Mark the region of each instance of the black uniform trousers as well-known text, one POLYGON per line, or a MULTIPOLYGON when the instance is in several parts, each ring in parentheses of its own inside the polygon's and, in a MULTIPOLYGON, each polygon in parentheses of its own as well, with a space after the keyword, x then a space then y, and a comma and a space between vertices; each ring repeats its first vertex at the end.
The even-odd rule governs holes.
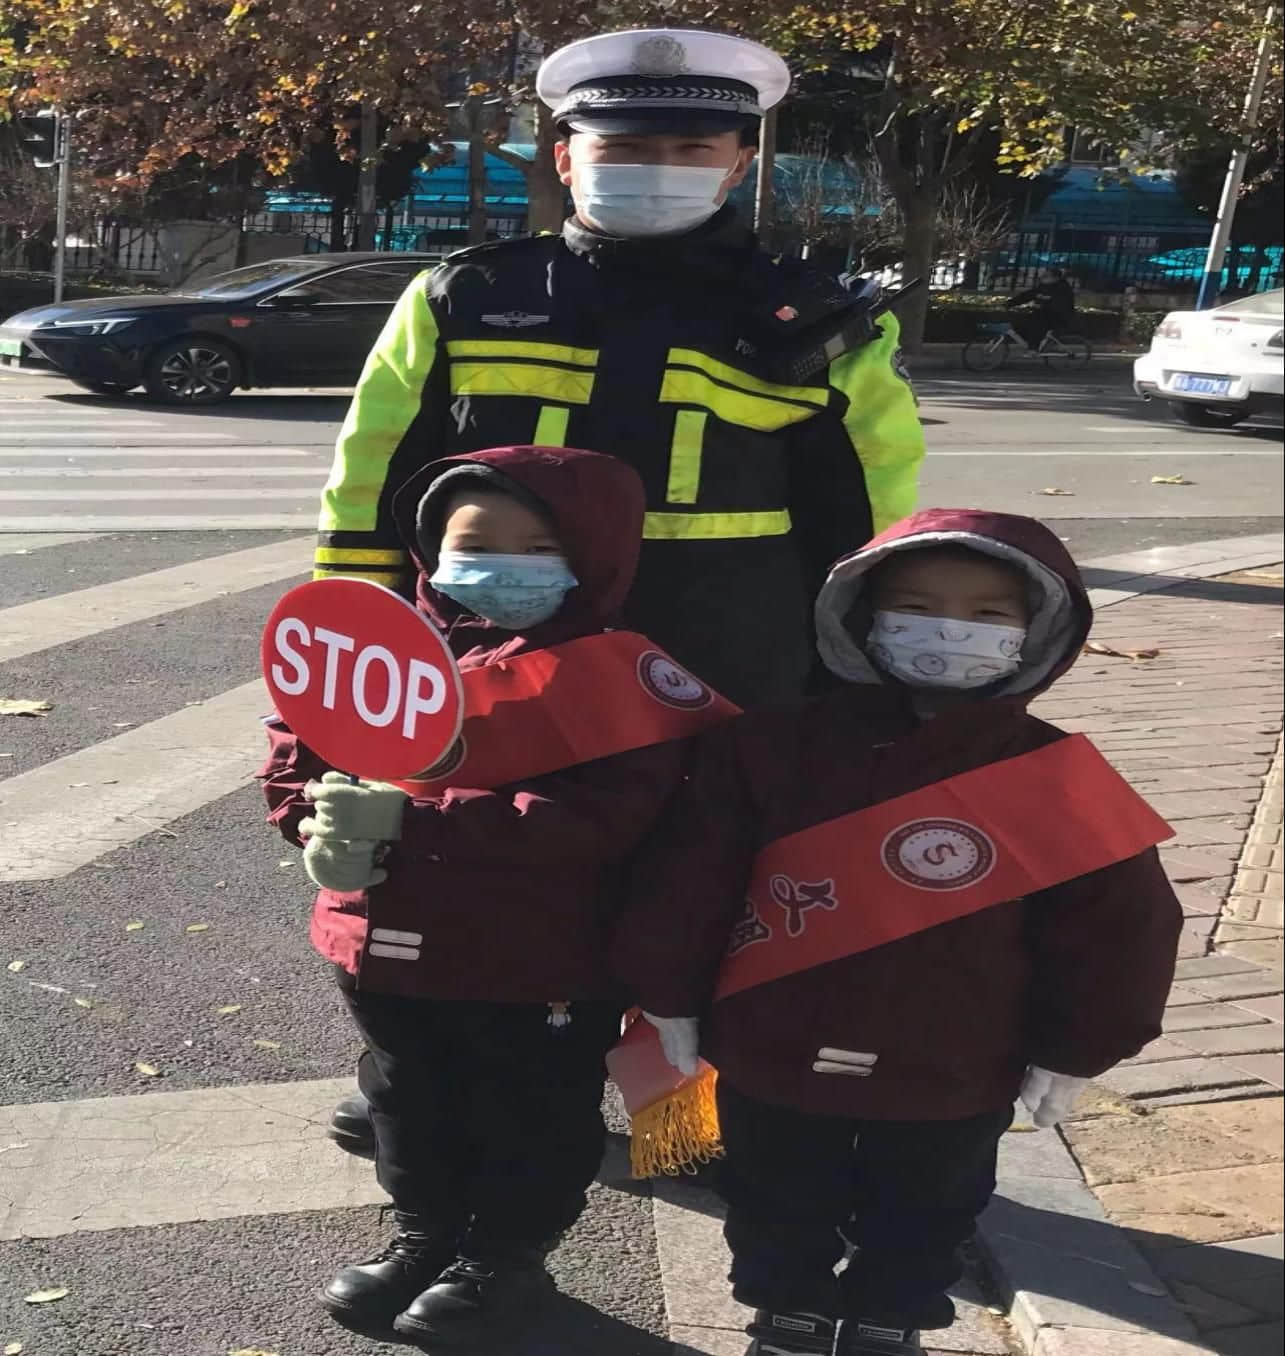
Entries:
POLYGON ((725 1235, 733 1257, 731 1276, 735 1297, 744 1304, 776 1311, 810 1310, 836 1317, 880 1319, 890 1326, 926 1328, 949 1326, 954 1310, 945 1292, 962 1274, 959 1247, 972 1236, 976 1220, 994 1191, 998 1142, 1012 1120, 1011 1108, 959 1121, 886 1121, 817 1116, 751 1099, 719 1080, 718 1099, 725 1155, 720 1184, 728 1209, 725 1235), (858 1250, 836 1280, 833 1269, 846 1253, 845 1238, 858 1250))
POLYGON ((605 1148, 605 1128, 601 1114, 606 1053, 619 1037, 621 1009, 613 1002, 571 1003, 569 1025, 551 1026, 549 1005, 407 999, 359 990, 350 975, 339 970, 340 988, 368 1049, 359 1063, 358 1086, 370 1105, 377 1147, 376 1176, 397 1211, 416 1216, 426 1230, 458 1241, 463 1256, 491 1257, 550 1246, 578 1218, 605 1148))

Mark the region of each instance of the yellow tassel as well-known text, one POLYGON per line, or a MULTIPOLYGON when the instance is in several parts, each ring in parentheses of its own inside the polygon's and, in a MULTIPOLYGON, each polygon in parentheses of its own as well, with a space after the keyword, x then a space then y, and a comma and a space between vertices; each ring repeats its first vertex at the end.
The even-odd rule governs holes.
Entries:
POLYGON ((671 1095, 642 1109, 632 1117, 630 1152, 632 1175, 635 1179, 695 1172, 697 1163, 704 1164, 723 1156, 715 1095, 716 1072, 707 1066, 699 1076, 687 1082, 671 1095))

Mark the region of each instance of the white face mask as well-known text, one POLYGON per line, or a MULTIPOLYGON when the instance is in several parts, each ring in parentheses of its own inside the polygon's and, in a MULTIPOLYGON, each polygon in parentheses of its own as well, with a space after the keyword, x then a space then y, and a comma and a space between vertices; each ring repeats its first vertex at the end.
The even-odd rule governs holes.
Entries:
POLYGON ((1026 636, 1026 628, 887 611, 876 611, 867 642, 867 650, 872 661, 883 671, 913 686, 958 689, 981 687, 1018 671, 1021 663, 1021 648, 1026 636))
POLYGON ((676 235, 690 231, 711 218, 719 208, 718 196, 732 170, 659 164, 614 164, 582 163, 577 166, 576 207, 587 222, 610 236, 628 238, 676 235))

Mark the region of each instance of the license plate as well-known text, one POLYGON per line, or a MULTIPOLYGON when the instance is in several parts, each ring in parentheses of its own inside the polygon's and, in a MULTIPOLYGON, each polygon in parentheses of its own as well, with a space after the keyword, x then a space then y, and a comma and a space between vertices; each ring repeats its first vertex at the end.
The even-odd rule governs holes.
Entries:
POLYGON ((11 357, 20 358, 22 353, 22 346, 21 341, 3 338, 0 338, 0 355, 11 357))
POLYGON ((1173 379, 1172 390, 1220 397, 1229 394, 1232 384, 1232 379, 1228 378, 1182 373, 1177 373, 1173 379))

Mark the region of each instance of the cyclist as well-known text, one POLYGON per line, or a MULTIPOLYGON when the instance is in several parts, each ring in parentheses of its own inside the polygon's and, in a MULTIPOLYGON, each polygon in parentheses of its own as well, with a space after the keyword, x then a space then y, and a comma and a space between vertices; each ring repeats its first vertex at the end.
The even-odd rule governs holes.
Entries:
POLYGON ((1032 349, 1038 349, 1050 331, 1054 333, 1065 332, 1073 328, 1076 314, 1075 291, 1062 269, 1043 269, 1035 286, 1013 296, 1010 300, 1010 306, 1034 305, 1036 310, 1014 321, 1014 328, 1032 349))

